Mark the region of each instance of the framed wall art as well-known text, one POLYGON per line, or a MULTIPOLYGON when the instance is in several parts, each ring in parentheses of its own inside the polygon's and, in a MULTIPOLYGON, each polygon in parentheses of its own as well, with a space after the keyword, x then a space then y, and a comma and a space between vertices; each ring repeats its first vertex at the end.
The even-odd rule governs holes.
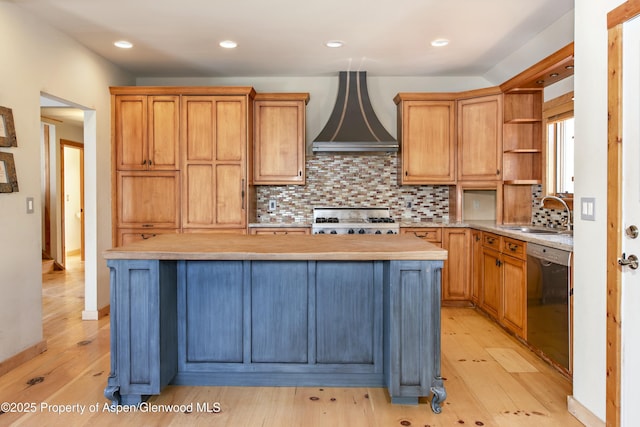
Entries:
POLYGON ((12 111, 10 108, 0 107, 0 147, 17 147, 17 141, 12 111))
POLYGON ((10 153, 0 152, 0 193, 5 193, 18 192, 18 184, 13 155, 14 154, 10 153))

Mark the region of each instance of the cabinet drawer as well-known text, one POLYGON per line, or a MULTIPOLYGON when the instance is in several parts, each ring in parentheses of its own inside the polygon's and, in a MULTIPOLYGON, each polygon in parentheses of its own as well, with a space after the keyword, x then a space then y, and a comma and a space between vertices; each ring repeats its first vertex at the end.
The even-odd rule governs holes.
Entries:
POLYGON ((401 233, 404 234, 412 234, 420 238, 430 242, 441 242, 442 238, 442 228, 438 227, 434 227, 432 228, 402 228, 401 233))
POLYGON ((310 228, 306 228, 291 227, 287 228, 277 227, 255 227, 249 229, 249 234, 253 234, 256 235, 260 234, 275 235, 300 234, 310 234, 310 228))
POLYGON ((515 257, 515 258, 524 259, 526 258, 526 243, 522 241, 517 240, 503 237, 502 241, 502 245, 501 252, 504 254, 515 257))
POLYGON ((483 232, 482 235, 482 243, 484 247, 488 247, 499 251, 501 246, 501 237, 495 234, 483 232))

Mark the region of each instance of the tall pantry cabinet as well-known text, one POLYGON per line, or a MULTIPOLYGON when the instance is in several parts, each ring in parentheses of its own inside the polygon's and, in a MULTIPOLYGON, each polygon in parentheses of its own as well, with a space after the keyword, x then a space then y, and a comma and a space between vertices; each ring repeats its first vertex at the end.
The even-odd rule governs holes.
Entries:
POLYGON ((112 129, 113 199, 113 241, 116 246, 162 233, 201 232, 224 232, 245 233, 248 220, 250 193, 250 151, 253 89, 249 87, 112 87, 112 129))

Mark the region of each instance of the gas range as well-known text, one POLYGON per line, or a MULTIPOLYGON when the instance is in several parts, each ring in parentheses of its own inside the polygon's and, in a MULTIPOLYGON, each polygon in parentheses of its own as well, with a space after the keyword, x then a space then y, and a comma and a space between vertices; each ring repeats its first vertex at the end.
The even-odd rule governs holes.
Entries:
POLYGON ((339 208, 319 207, 313 209, 313 217, 312 234, 398 234, 399 230, 399 224, 391 217, 389 208, 339 208))

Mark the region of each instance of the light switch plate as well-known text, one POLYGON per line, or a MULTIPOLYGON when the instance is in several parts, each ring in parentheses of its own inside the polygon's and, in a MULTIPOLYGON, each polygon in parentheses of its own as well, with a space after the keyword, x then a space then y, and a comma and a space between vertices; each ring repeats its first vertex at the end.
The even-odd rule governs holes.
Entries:
POLYGON ((268 205, 268 211, 271 212, 275 211, 277 206, 276 201, 275 199, 270 199, 268 205))
POLYGON ((595 221, 595 198, 584 198, 584 197, 580 199, 580 216, 581 220, 591 221, 595 221))
POLYGON ((32 197, 27 197, 26 200, 26 213, 29 214, 33 214, 35 210, 34 202, 34 198, 32 197))

